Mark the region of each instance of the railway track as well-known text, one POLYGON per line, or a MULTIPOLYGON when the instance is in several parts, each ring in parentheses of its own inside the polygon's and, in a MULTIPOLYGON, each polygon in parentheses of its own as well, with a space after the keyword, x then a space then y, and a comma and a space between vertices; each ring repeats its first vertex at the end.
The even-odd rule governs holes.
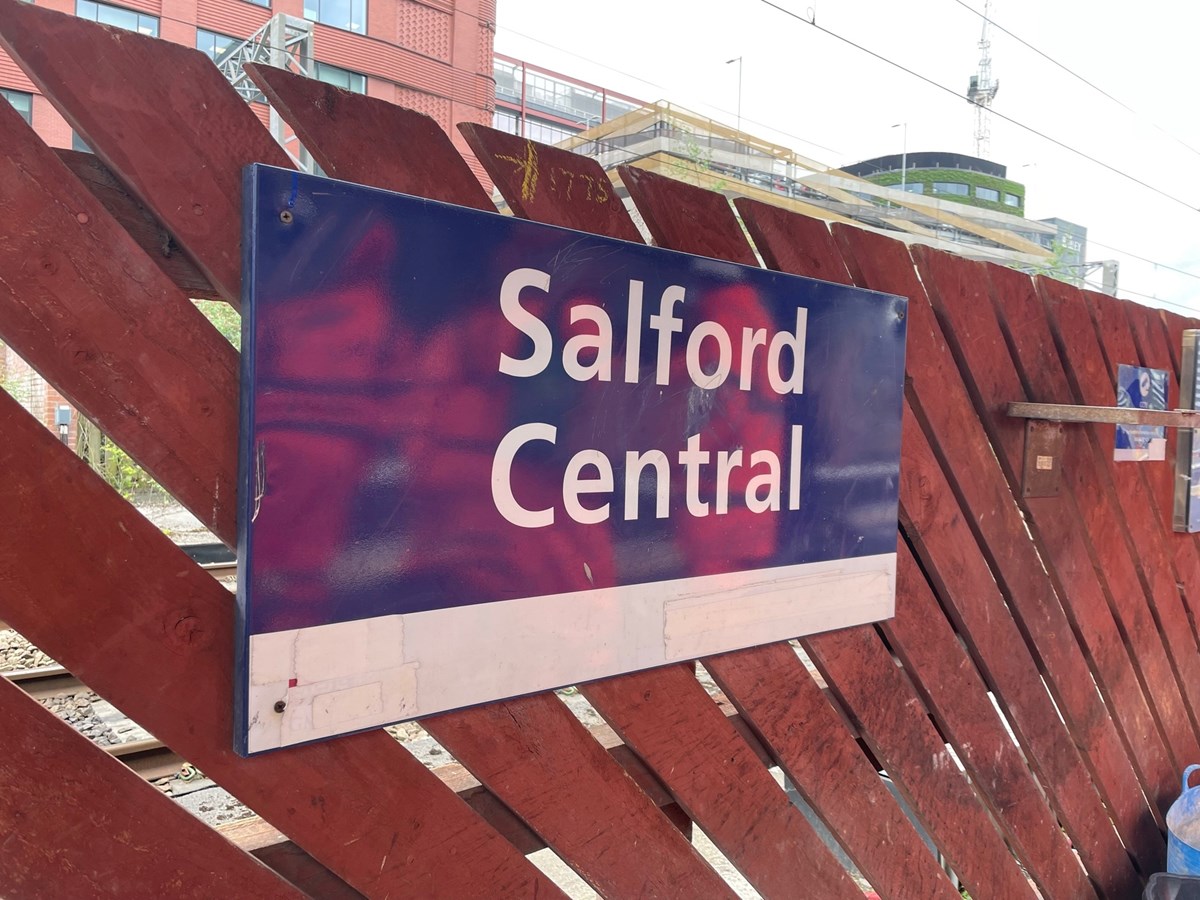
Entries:
MULTIPOLYGON (((157 739, 131 741, 101 746, 106 752, 119 759, 146 780, 154 780, 178 773, 184 764, 184 760, 157 739)), ((31 668, 12 670, 0 673, 6 679, 20 688, 32 698, 41 702, 57 696, 70 695, 88 690, 84 684, 61 665, 55 664, 31 668)), ((229 550, 220 544, 199 544, 180 547, 218 580, 237 575, 237 564, 229 550)), ((6 623, 0 622, 0 630, 8 629, 6 623)))
MULTIPOLYGON (((153 780, 177 773, 185 762, 182 758, 156 739, 131 741, 101 746, 106 752, 122 761, 146 780, 153 780)), ((42 701, 58 696, 69 695, 88 690, 77 678, 59 664, 4 672, 3 677, 20 688, 35 700, 42 701)))

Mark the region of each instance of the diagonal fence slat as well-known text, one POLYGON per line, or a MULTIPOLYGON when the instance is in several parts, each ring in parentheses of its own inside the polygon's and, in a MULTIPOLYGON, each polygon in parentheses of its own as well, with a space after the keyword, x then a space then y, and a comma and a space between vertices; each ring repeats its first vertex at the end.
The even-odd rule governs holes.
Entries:
MULTIPOLYGON (((1003 821, 1023 858, 1035 860, 1032 872, 1047 896, 1088 896, 1095 893, 1041 797, 1040 789, 992 708, 985 687, 945 620, 906 546, 901 543, 898 570, 896 617, 879 625, 891 646, 923 688, 926 700, 969 769, 998 820, 1003 821)), ((752 201, 735 201, 747 229, 769 268, 850 285, 850 276, 825 223, 752 201)), ((901 503, 912 505, 907 489, 911 482, 906 478, 901 487, 901 503)), ((912 471, 914 462, 906 454, 901 470, 912 471)), ((905 414, 905 427, 915 427, 910 415, 905 414)), ((911 449, 912 439, 904 440, 905 450, 911 449)))
POLYGON ((789 644, 774 644, 708 658, 704 663, 723 690, 777 753, 782 770, 836 836, 850 857, 884 899, 908 897, 928 898, 960 896, 919 837, 910 819, 896 801, 834 707, 829 702, 789 644))
POLYGON ((176 245, 169 233, 152 213, 134 199, 115 177, 93 153, 55 148, 54 152, 62 162, 87 188, 114 218, 118 219, 129 235, 189 298, 219 300, 221 295, 195 265, 176 245))
MULTIPOLYGON (((1133 481, 1142 494, 1139 520, 1129 521, 1129 539, 1138 550, 1147 581, 1153 591, 1153 610, 1192 717, 1185 747, 1191 758, 1200 758, 1200 746, 1196 724, 1200 719, 1200 655, 1180 593, 1180 584, 1200 584, 1200 564, 1196 558, 1195 541, 1178 538, 1170 528, 1174 510, 1170 461, 1152 467, 1138 466, 1114 467, 1114 471, 1133 481)), ((1092 315, 1112 384, 1116 383, 1118 364, 1135 365, 1140 361, 1126 309, 1131 303, 1087 290, 1082 294, 1092 315)), ((1175 429, 1167 428, 1166 460, 1175 461, 1175 429)), ((1121 496, 1133 498, 1133 493, 1120 488, 1121 496)))
MULTIPOLYGON (((1007 823, 1010 839, 1027 846, 1021 855, 1040 861, 1032 870, 1046 896, 1092 896, 1095 892, 1041 797, 1040 789, 993 709, 984 687, 908 552, 902 542, 898 570, 896 617, 879 624, 889 643, 921 686, 925 699, 980 786, 996 816, 1007 823)), ((751 200, 736 200, 734 205, 769 268, 846 284, 852 281, 825 223, 751 200)), ((901 502, 913 503, 906 493, 910 482, 906 479, 901 488, 901 502)), ((902 471, 912 471, 913 460, 904 458, 902 471)))
POLYGON ((228 103, 232 89, 206 55, 183 46, 114 27, 98 25, 17 0, 0 0, 0 45, 13 57, 43 94, 52 99, 74 130, 167 228, 178 243, 229 302, 240 303, 241 166, 247 160, 290 167, 289 157, 262 126, 246 102, 228 103))
POLYGON ((527 896, 538 890, 559 897, 559 890, 387 733, 376 731, 246 759, 234 754, 231 714, 234 609, 231 595, 7 395, 0 393, 0 462, 13 483, 13 503, 0 549, 0 595, 4 620, 49 653, 83 681, 276 826, 343 879, 367 895, 439 893, 452 896, 527 896))
POLYGON ((0 247, 0 334, 63 395, 138 460, 156 480, 171 484, 173 493, 203 524, 229 543, 237 538, 233 515, 222 516, 212 498, 235 494, 237 414, 237 353, 131 239, 7 103, 0 108, 0 213, 11 224, 0 247), (140 344, 136 358, 128 359, 131 341, 140 344))
MULTIPOLYGON (((1102 487, 1111 490, 1128 530, 1125 534, 1167 646, 1194 719, 1200 707, 1200 659, 1184 608, 1162 526, 1156 516, 1153 493, 1139 465, 1121 465, 1113 460, 1114 426, 1084 425, 1091 437, 1094 456, 1110 477, 1102 487)), ((1079 402, 1094 405, 1111 405, 1115 402, 1116 364, 1120 361, 1138 362, 1127 327, 1116 317, 1102 333, 1093 326, 1091 306, 1095 303, 1074 286, 1038 278, 1038 289, 1050 318, 1051 327, 1079 402), (1106 362, 1106 355, 1119 354, 1110 367, 1106 362)), ((1160 521, 1170 522, 1169 510, 1160 521)), ((1192 759, 1200 751, 1190 749, 1192 759)))
MULTIPOLYGON (((1185 748, 1191 727, 1158 633, 1136 581, 1119 583, 1121 572, 1133 573, 1126 560, 1097 545, 1107 530, 1087 527, 1089 515, 1097 524, 1111 514, 1095 491, 1076 491, 1074 478, 1082 476, 1073 471, 1058 498, 1025 498, 1022 502, 1060 585, 1060 597, 1091 658, 1098 685, 1107 698, 1141 772, 1143 784, 1160 802, 1176 789, 1178 757, 1171 759, 1150 702, 1171 726, 1176 749, 1185 748), (1146 671, 1155 694, 1147 697, 1139 680, 1139 669, 1146 671), (1093 565, 1102 557, 1111 575, 1093 565), (1133 594, 1120 593, 1133 587, 1133 594)), ((1012 363, 988 295, 990 266, 917 247, 913 252, 947 340, 959 358, 959 366, 1015 494, 1020 494, 1024 448, 1024 424, 1004 414, 1005 403, 1027 397, 1012 363)), ((1046 370, 1054 369, 1057 357, 1051 356, 1042 363, 1046 370)))
MULTIPOLYGON (((463 763, 478 774, 502 771, 506 777, 497 793, 606 894, 620 895, 632 892, 659 893, 684 887, 703 895, 720 896, 729 889, 635 783, 602 751, 579 755, 578 750, 595 742, 555 697, 547 695, 523 701, 529 708, 539 707, 539 738, 544 754, 530 754, 515 741, 502 746, 487 738, 488 724, 505 709, 465 711, 430 723, 431 732, 446 739, 463 763), (588 821, 573 814, 575 809, 587 809, 609 824, 598 838, 588 821), (565 759, 576 758, 575 768, 555 767, 550 762, 557 749, 565 759), (623 857, 624 865, 600 865, 600 860, 623 857)), ((238 156, 237 150, 257 147, 258 138, 239 133, 249 128, 266 135, 255 119, 243 127, 233 110, 245 105, 226 84, 224 93, 210 93, 207 83, 196 88, 209 108, 226 107, 231 114, 224 127, 229 147, 214 155, 206 148, 192 150, 187 165, 198 193, 217 191, 240 175, 240 164, 255 161, 255 156, 238 156)), ((67 24, 57 22, 52 34, 80 58, 102 63, 120 52, 108 43, 108 30, 66 16, 67 24)), ((147 207, 155 210, 158 192, 171 193, 153 180, 137 181, 120 168, 129 158, 120 132, 96 131, 89 135, 98 145, 114 144, 107 160, 147 207)), ((153 41, 135 43, 136 61, 149 81, 173 79, 179 48, 153 41)), ((209 271, 237 248, 240 227, 189 245, 193 257, 212 261, 209 271)), ((213 506, 231 522, 236 513, 233 493, 212 498, 213 506)), ((93 109, 119 117, 119 112, 92 98, 93 109)), ((304 839, 296 841, 328 865, 328 860, 304 839)), ((63 93, 71 104, 80 99, 68 89, 63 93)), ((437 179, 428 186, 431 191, 440 191, 437 179)), ((197 360, 198 371, 203 374, 205 360, 197 360)), ((100 425, 105 428, 105 416, 96 416, 100 425)), ((210 66, 202 54, 193 54, 210 66)))
POLYGON ((7 838, 0 843, 0 893, 9 900, 55 896, 163 896, 201 898, 247 894, 262 898, 300 898, 300 893, 252 857, 238 849, 12 684, 0 677, 0 714, 8 737, 0 740, 0 830, 7 838))
POLYGON ((447 153, 448 137, 434 119, 413 112, 401 113, 399 107, 267 66, 248 64, 245 69, 324 171, 331 177, 487 211, 495 211, 495 207, 466 162, 456 151, 447 153), (396 148, 399 138, 403 139, 403 149, 396 148), (402 154, 403 164, 397 162, 397 153, 402 154), (350 127, 338 127, 343 121, 350 127))
MULTIPOLYGON (((1036 766, 1053 804, 1093 878, 1112 897, 1136 893, 1137 877, 1115 833, 1108 824, 1108 815, 1090 781, 1090 776, 1038 674, 1036 664, 1000 594, 946 479, 922 431, 911 428, 902 445, 900 513, 905 532, 914 544, 943 601, 1021 738, 1026 753, 1036 766)), ((737 204, 767 263, 798 274, 849 275, 826 224, 753 203, 737 204)), ((889 243, 882 246, 903 252, 889 243)))
MULTIPOLYGON (((896 710, 920 708, 920 701, 871 628, 811 636, 801 641, 847 709, 862 723, 864 735, 889 772, 898 777, 898 785, 910 785, 906 798, 923 817, 960 876, 976 894, 994 889, 1013 897, 1029 895, 1030 887, 966 781, 953 769, 941 738, 923 717, 896 715, 896 710)), ((667 247, 755 264, 754 256, 723 196, 630 167, 622 167, 619 174, 657 243, 667 247)))
POLYGON ((910 298, 909 367, 911 402, 943 464, 956 496, 960 497, 994 574, 1027 633, 1034 639, 1051 689, 1076 741, 1089 749, 1088 757, 1123 841, 1145 873, 1158 870, 1164 855, 1161 837, 1146 807, 1134 767, 1107 712, 1057 596, 971 404, 906 249, 892 239, 837 225, 832 231, 847 255, 847 262, 859 285, 901 294, 910 298))
POLYGON ((463 123, 459 128, 475 155, 483 164, 512 211, 518 216, 540 222, 587 231, 641 244, 642 238, 607 174, 595 161, 478 125, 463 123))
MULTIPOLYGON (((1175 388, 1180 388, 1179 375, 1172 352, 1182 353, 1182 334, 1179 349, 1171 348, 1166 324, 1158 311, 1135 303, 1129 303, 1124 306, 1143 365, 1166 371, 1175 388)), ((1200 588, 1195 569, 1197 556, 1200 552, 1200 535, 1174 532, 1172 523, 1164 523, 1163 527, 1170 548, 1174 553, 1180 588, 1184 595, 1185 611, 1195 639, 1200 644, 1195 615, 1196 595, 1200 588)), ((1163 467, 1156 481, 1160 510, 1174 510, 1175 468, 1169 463, 1163 467)), ((1178 433, 1177 429, 1167 429, 1167 461, 1176 460, 1178 433)), ((1173 403, 1168 397, 1168 406, 1185 407, 1190 402, 1177 392, 1178 401, 1173 403)))

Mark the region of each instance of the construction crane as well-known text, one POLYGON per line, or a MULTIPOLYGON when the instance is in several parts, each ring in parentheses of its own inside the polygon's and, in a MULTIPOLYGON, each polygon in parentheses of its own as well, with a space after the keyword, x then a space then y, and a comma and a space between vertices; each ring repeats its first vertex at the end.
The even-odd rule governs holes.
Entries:
POLYGON ((982 16, 983 20, 981 37, 978 45, 980 49, 981 56, 977 73, 971 76, 967 96, 968 102, 975 106, 975 155, 980 158, 987 158, 990 151, 990 123, 989 110, 998 90, 1000 80, 992 78, 989 29, 991 4, 989 0, 985 0, 982 16))

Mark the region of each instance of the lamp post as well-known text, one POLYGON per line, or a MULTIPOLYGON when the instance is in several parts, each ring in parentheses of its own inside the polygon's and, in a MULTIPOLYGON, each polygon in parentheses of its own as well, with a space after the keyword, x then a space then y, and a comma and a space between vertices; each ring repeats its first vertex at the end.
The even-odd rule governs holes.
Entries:
POLYGON ((907 122, 894 124, 891 128, 901 127, 903 130, 902 155, 902 170, 901 191, 906 191, 907 157, 907 122))
POLYGON ((741 130, 742 90, 742 69, 743 59, 740 55, 739 57, 732 59, 726 61, 726 66, 735 62, 738 64, 738 92, 737 115, 737 130, 740 136, 741 130))

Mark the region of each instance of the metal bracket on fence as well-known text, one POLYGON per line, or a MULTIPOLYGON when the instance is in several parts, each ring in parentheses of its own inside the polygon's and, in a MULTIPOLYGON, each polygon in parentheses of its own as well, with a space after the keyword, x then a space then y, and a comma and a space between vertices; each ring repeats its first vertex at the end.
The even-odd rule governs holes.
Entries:
POLYGON ((1132 408, 1022 402, 1010 402, 1006 411, 1010 417, 1026 419, 1024 466, 1022 476, 1022 493, 1025 498, 1058 496, 1062 479, 1061 462, 1065 445, 1064 424, 1086 423, 1148 425, 1187 429, 1200 429, 1200 410, 1151 410, 1132 408))
POLYGON ((1154 410, 1120 407, 1109 407, 1021 402, 1010 402, 1006 413, 1011 417, 1067 423, 1128 424, 1162 426, 1176 428, 1200 428, 1200 410, 1154 410))

